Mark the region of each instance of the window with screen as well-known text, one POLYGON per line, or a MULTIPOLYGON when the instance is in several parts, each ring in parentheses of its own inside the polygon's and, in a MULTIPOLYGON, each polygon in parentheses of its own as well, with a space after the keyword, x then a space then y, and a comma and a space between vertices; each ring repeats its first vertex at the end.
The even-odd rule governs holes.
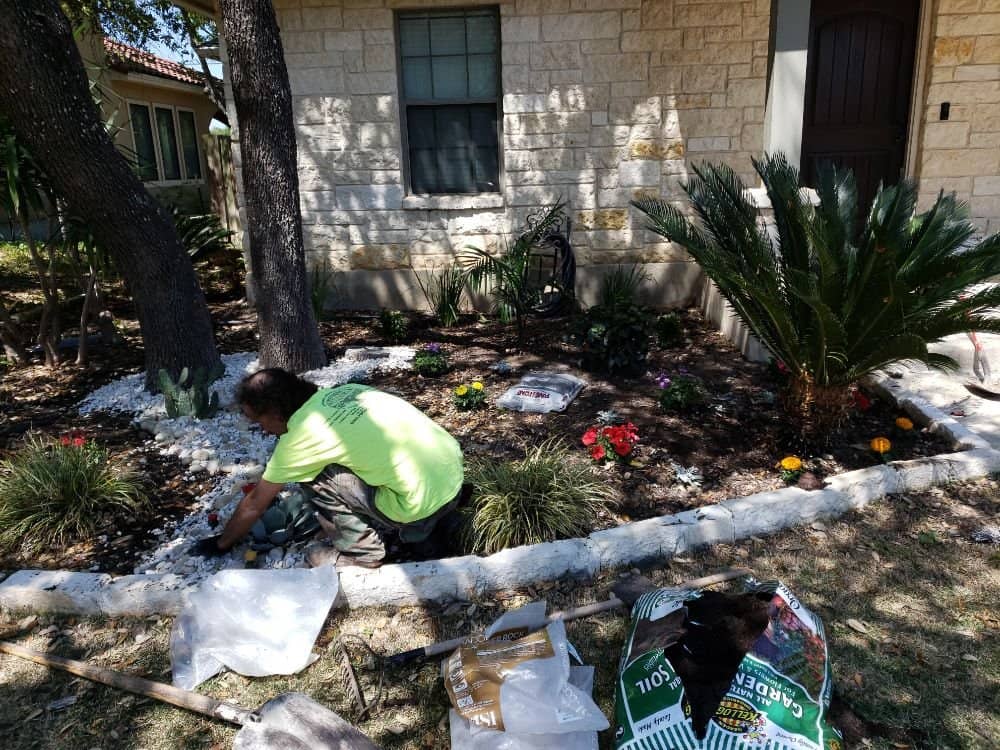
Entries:
POLYGON ((129 102, 130 125, 133 137, 134 157, 138 174, 143 181, 150 182, 197 180, 202 178, 196 119, 193 111, 171 106, 129 102))
POLYGON ((407 159, 410 192, 418 194, 478 193, 499 191, 499 17, 497 7, 472 9, 401 12, 397 15, 400 70, 401 109, 407 159))
POLYGON ((155 145, 149 110, 148 106, 136 104, 129 105, 131 127, 134 141, 135 155, 139 177, 144 181, 154 181, 158 179, 158 170, 155 145))

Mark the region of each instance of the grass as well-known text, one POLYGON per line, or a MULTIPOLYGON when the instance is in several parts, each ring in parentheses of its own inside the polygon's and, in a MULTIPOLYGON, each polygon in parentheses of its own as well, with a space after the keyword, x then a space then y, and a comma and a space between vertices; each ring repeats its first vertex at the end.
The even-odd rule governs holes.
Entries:
POLYGON ((470 464, 466 477, 474 489, 466 527, 468 549, 480 554, 488 554, 512 547, 586 535, 593 527, 594 518, 607 510, 614 496, 596 474, 592 466, 583 462, 558 439, 550 439, 529 449, 524 459, 510 462, 481 461, 470 464))
MULTIPOLYGON (((836 692, 870 726, 854 746, 882 750, 988 750, 1000 733, 1000 620, 996 606, 1000 590, 995 548, 968 542, 968 530, 996 521, 1000 507, 1000 484, 992 479, 884 501, 837 521, 676 559, 646 574, 664 586, 730 566, 751 566, 760 578, 781 577, 826 623, 836 692), (853 618, 864 624, 865 634, 846 625, 853 618)), ((0 727, 8 750, 109 747, 154 750, 231 747, 234 730, 227 725, 0 655, 0 727), (52 701, 70 695, 79 697, 75 705, 58 713, 45 708, 52 701)), ((502 611, 545 597, 553 608, 573 607, 607 596, 614 574, 589 585, 568 581, 445 609, 363 610, 333 615, 317 644, 320 660, 297 676, 247 679, 230 673, 207 682, 200 691, 253 708, 283 692, 300 689, 344 716, 351 713, 328 643, 341 631, 363 634, 379 652, 389 653, 480 629, 502 611)), ((100 621, 42 618, 20 643, 157 679, 169 680, 168 643, 170 619, 100 621)), ((447 701, 437 660, 399 670, 390 677, 386 703, 375 718, 359 724, 360 728, 385 749, 448 748, 447 701)), ((619 611, 567 624, 568 634, 586 661, 597 666, 596 699, 605 714, 613 716, 613 687, 628 620, 619 611)), ((611 731, 601 733, 601 748, 612 748, 611 731)), ((8 614, 1 622, 14 629, 17 618, 8 614)), ((371 689, 371 674, 362 668, 363 681, 371 689)))
POLYGON ((108 513, 135 511, 146 503, 137 477, 110 458, 105 449, 76 434, 63 436, 60 442, 52 442, 30 435, 20 447, 0 463, 0 546, 10 549, 18 547, 29 550, 48 544, 62 544, 69 540, 94 532, 108 513))

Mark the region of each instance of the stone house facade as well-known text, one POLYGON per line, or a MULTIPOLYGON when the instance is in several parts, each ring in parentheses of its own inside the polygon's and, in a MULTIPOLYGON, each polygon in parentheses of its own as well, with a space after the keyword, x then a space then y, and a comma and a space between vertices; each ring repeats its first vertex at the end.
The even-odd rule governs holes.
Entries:
POLYGON ((751 185, 756 185, 750 158, 781 149, 807 173, 810 162, 826 155, 854 165, 869 183, 906 176, 918 180, 923 204, 944 188, 967 202, 982 231, 1000 231, 1000 0, 361 0, 275 0, 294 100, 303 226, 308 259, 337 271, 340 303, 356 307, 422 305, 414 274, 446 265, 467 245, 497 250, 537 207, 566 200, 579 267, 578 292, 585 302, 592 300, 602 273, 620 263, 643 263, 656 281, 647 291, 657 304, 676 305, 697 298, 701 276, 682 251, 647 231, 628 201, 644 193, 682 202, 681 184, 699 161, 727 162, 751 185), (447 174, 463 139, 473 155, 464 177, 447 174), (449 112, 435 121, 434 107, 470 107, 464 126, 449 112), (455 59, 465 63, 464 83, 454 90, 455 59), (495 116, 495 135, 474 121, 495 116), (882 132, 864 129, 883 115, 882 132))

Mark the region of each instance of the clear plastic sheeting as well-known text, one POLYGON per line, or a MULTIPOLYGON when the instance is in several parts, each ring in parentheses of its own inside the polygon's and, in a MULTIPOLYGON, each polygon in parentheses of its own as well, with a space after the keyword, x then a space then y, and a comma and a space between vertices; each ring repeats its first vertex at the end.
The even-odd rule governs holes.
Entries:
POLYGON ((534 372, 527 374, 515 385, 507 390, 497 401, 497 405, 510 410, 526 412, 546 413, 554 411, 561 412, 575 398, 586 383, 581 379, 569 374, 546 372, 534 372))
POLYGON ((226 668, 247 676, 260 676, 297 673, 314 661, 312 648, 338 592, 338 576, 332 565, 311 569, 275 570, 224 570, 207 579, 190 598, 173 625, 170 646, 173 685, 190 690, 226 668))
POLYGON ((570 655, 576 653, 567 640, 564 624, 560 619, 545 626, 545 602, 539 602, 501 616, 480 638, 471 640, 443 662, 442 671, 453 709, 451 715, 452 750, 531 750, 558 746, 562 750, 592 750, 597 747, 596 732, 608 728, 608 722, 592 699, 593 669, 589 667, 570 667, 570 655))

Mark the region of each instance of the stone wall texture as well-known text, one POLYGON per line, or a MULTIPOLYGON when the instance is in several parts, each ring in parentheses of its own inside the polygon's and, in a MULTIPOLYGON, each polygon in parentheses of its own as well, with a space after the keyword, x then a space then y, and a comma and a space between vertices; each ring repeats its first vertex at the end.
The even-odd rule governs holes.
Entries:
POLYGON ((925 206, 934 200, 938 190, 953 191, 970 206, 973 218, 983 231, 1000 232, 1000 0, 939 0, 932 31, 932 47, 919 164, 921 204, 925 206), (939 119, 942 102, 950 102, 950 117, 946 122, 939 119))
POLYGON ((333 271, 441 268, 468 245, 494 249, 536 209, 560 198, 567 200, 574 230, 572 238, 580 265, 688 260, 683 252, 646 231, 628 201, 647 192, 679 200, 679 184, 692 164, 706 158, 726 161, 751 180, 750 156, 761 152, 768 50, 769 0, 702 2, 695 0, 507 0, 502 2, 410 0, 275 0, 294 98, 305 243, 311 262, 326 261, 333 271), (499 4, 502 48, 502 192, 497 196, 431 198, 405 195, 394 30, 395 7, 462 7, 499 4))

